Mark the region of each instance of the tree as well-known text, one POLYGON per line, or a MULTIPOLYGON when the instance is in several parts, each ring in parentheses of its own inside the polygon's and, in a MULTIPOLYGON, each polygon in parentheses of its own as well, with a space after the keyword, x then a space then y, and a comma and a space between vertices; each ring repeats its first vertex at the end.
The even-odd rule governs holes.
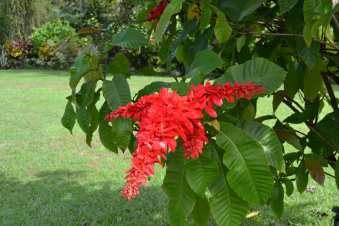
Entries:
POLYGON ((297 190, 302 194, 307 187, 309 176, 322 186, 326 176, 335 179, 339 190, 339 166, 338 162, 339 134, 339 120, 338 99, 334 94, 331 83, 339 84, 338 71, 338 52, 339 28, 337 18, 338 5, 333 5, 331 0, 317 1, 312 0, 244 1, 195 1, 173 0, 166 3, 145 2, 147 10, 140 12, 136 21, 130 18, 131 22, 143 23, 149 35, 162 45, 158 53, 162 60, 170 64, 175 57, 186 66, 186 73, 181 79, 174 75, 173 83, 154 82, 141 89, 135 97, 131 97, 127 79, 135 74, 148 75, 157 74, 150 68, 144 68, 137 71, 129 71, 129 64, 124 54, 120 53, 107 66, 99 63, 109 50, 115 46, 126 48, 136 48, 149 45, 143 34, 132 28, 114 35, 111 43, 106 45, 99 57, 91 53, 78 57, 70 72, 70 86, 72 93, 68 99, 62 123, 71 133, 76 120, 86 135, 86 142, 90 146, 93 133, 98 127, 101 143, 109 150, 117 153, 128 148, 132 154, 132 168, 128 171, 127 184, 123 192, 124 197, 133 198, 138 192, 137 187, 146 183, 146 178, 154 175, 153 167, 156 162, 167 167, 163 188, 169 199, 168 208, 171 225, 188 225, 186 218, 190 212, 197 225, 207 225, 210 211, 218 225, 238 225, 247 214, 250 204, 269 205, 279 219, 283 214, 285 193, 288 197, 294 190, 292 180, 296 180, 297 190), (273 95, 273 113, 257 118, 256 109, 260 108, 257 99, 268 95, 273 95), (274 113, 282 103, 294 112, 286 118, 278 118, 274 113), (334 110, 321 119, 320 113, 326 103, 334 110), (306 124, 309 131, 304 133, 295 129, 294 124, 306 124), (296 148, 293 153, 284 153, 285 142, 296 148), (106 101, 98 111, 95 105, 102 94, 106 101), (332 167, 335 171, 334 176, 325 172, 323 167, 332 167), (262 123, 266 120, 276 120, 273 128, 262 123), (103 80, 102 87, 98 87, 97 80, 103 80), (167 89, 176 90, 176 94, 168 93, 167 89), (114 75, 113 80, 106 78, 107 74, 114 75), (225 71, 221 76, 215 72, 225 71), (210 195, 204 196, 207 188, 210 195), (82 79, 81 89, 77 88, 82 79))

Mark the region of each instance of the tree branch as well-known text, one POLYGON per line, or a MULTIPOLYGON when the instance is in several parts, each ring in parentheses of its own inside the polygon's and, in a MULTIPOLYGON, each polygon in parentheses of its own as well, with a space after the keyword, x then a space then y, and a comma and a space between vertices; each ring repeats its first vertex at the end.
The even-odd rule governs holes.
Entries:
POLYGON ((333 110, 337 110, 338 108, 338 104, 336 99, 331 85, 329 80, 327 76, 323 71, 321 74, 326 87, 328 93, 330 97, 330 100, 333 110))
POLYGON ((329 70, 328 70, 327 74, 326 72, 327 76, 331 77, 332 80, 335 80, 333 81, 337 83, 338 86, 339 84, 339 77, 337 77, 334 73, 329 70))
MULTIPOLYGON (((236 34, 249 35, 253 35, 270 36, 290 36, 301 37, 303 38, 304 36, 300 34, 283 33, 265 33, 257 32, 248 31, 244 32, 232 32, 236 34)), ((321 41, 320 43, 330 46, 335 49, 339 50, 339 48, 332 44, 324 41, 321 41)), ((318 40, 314 39, 311 40, 319 42, 318 40)))

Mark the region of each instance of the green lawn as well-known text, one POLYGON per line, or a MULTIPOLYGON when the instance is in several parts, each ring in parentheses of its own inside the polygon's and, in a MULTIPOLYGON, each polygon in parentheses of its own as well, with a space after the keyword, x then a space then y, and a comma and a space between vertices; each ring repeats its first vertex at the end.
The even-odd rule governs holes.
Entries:
MULTIPOLYGON (((148 187, 141 187, 141 193, 136 199, 129 201, 121 199, 121 191, 124 185, 125 171, 130 168, 130 154, 124 154, 117 155, 106 150, 99 142, 98 133, 95 136, 92 149, 85 144, 85 138, 80 128, 76 125, 73 136, 63 127, 60 122, 66 102, 65 97, 70 94, 68 72, 60 71, 26 70, 0 70, 0 77, 0 193, 0 225, 79 225, 86 221, 91 225, 169 225, 167 209, 167 196, 162 192, 161 185, 166 171, 159 166, 156 167, 156 176, 149 181, 148 187)), ((244 221, 242 225, 268 225, 273 222, 283 225, 329 225, 333 215, 330 211, 332 206, 339 205, 339 193, 336 189, 335 181, 327 177, 323 188, 312 181, 309 185, 318 187, 314 193, 305 192, 301 195, 296 192, 290 197, 285 198, 285 211, 283 217, 278 221, 268 206, 251 206, 251 211, 261 210, 260 215, 244 221), (328 213, 329 217, 320 217, 309 211, 310 209, 328 213)), ((162 77, 142 77, 134 76, 129 82, 131 86, 132 96, 140 88, 162 77)), ((259 102, 258 116, 272 113, 271 99, 261 98, 259 102)), ((276 114, 282 120, 289 110, 281 105, 276 114)), ((331 110, 326 103, 322 117, 331 110)), ((302 125, 297 128, 306 133, 307 129, 302 125)), ((293 150, 290 146, 286 146, 287 151, 293 150)), ((333 170, 328 168, 327 172, 333 174, 333 170)), ((212 220, 208 225, 216 225, 212 220)), ((336 87, 336 95, 339 96, 339 91, 336 87)), ((191 226, 194 223, 190 217, 191 226)), ((171 81, 171 77, 164 80, 171 81)))

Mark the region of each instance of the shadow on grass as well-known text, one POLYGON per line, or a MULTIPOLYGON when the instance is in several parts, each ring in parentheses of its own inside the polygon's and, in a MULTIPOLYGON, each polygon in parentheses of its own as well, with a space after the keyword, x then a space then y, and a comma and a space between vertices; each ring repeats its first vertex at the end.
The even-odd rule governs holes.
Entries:
POLYGON ((89 222, 85 225, 169 225, 166 207, 167 203, 167 198, 161 190, 161 188, 149 186, 141 191, 142 195, 135 199, 129 202, 125 199, 121 199, 121 195, 120 190, 114 190, 114 181, 107 181, 95 183, 86 183, 86 176, 91 172, 83 171, 75 171, 60 170, 56 171, 44 171, 36 174, 34 179, 27 182, 18 181, 14 178, 9 178, 0 173, 0 225, 79 225, 85 221, 89 222))
MULTIPOLYGON (((121 182, 113 181, 108 181, 93 183, 87 183, 86 178, 91 171, 78 171, 59 170, 55 171, 42 171, 34 175, 33 179, 26 182, 11 178, 0 172, 0 225, 79 225, 87 221, 87 225, 135 225, 139 226, 148 225, 169 225, 167 210, 167 198, 159 186, 155 186, 141 187, 141 194, 135 199, 129 202, 125 199, 121 199, 120 186, 121 182), (119 182, 118 186, 114 184, 119 182), (119 187, 119 190, 113 189, 119 187)), ((317 219, 306 217, 300 213, 300 210, 306 209, 312 202, 306 202, 293 205, 285 205, 285 211, 283 217, 278 221, 271 211, 269 207, 264 206, 260 207, 256 206, 251 206, 251 211, 261 210, 261 215, 250 219, 245 219, 241 225, 261 225, 275 222, 281 225, 289 225, 290 223, 302 225, 317 225, 317 219)), ((212 220, 210 215, 210 221, 208 225, 217 225, 212 220)), ((191 217, 188 217, 190 225, 194 225, 191 217)))

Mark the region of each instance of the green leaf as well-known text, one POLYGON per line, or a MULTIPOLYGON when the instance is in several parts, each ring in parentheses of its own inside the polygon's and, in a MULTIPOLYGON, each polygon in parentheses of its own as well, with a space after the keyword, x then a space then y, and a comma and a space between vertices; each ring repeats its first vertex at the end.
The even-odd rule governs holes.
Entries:
POLYGON ((125 77, 124 76, 119 74, 119 75, 114 76, 113 80, 111 81, 104 80, 103 83, 103 94, 106 99, 107 99, 109 106, 113 111, 118 110, 119 106, 124 106, 131 102, 131 96, 129 86, 125 77))
POLYGON ((252 13, 262 4, 266 1, 264 0, 250 0, 252 1, 244 0, 237 0, 235 1, 221 1, 219 5, 219 9, 224 13, 230 17, 232 21, 238 21, 242 20, 243 17, 252 13))
POLYGON ((320 48, 320 44, 318 42, 314 41, 313 40, 311 44, 309 49, 303 38, 299 37, 296 37, 297 48, 297 52, 298 56, 302 58, 307 66, 311 69, 314 65, 315 65, 320 48))
POLYGON ((328 167, 328 165, 327 161, 324 157, 317 154, 312 153, 312 156, 318 160, 323 167, 328 167))
POLYGON ((207 28, 210 23, 211 18, 212 14, 212 13, 209 6, 209 0, 202 0, 200 6, 200 7, 202 11, 200 21, 200 27, 201 33, 207 28))
POLYGON ((318 59, 316 64, 312 69, 308 68, 306 70, 306 74, 304 78, 304 89, 303 91, 306 96, 306 98, 312 102, 315 101, 313 100, 317 97, 319 90, 320 92, 322 82, 321 71, 322 70, 321 67, 322 66, 320 61, 322 61, 319 53, 318 59))
POLYGON ((185 158, 183 157, 184 149, 181 144, 180 147, 174 152, 173 159, 171 163, 167 168, 166 173, 164 180, 164 186, 166 187, 169 194, 169 201, 167 206, 169 214, 169 218, 171 225, 189 225, 186 219, 188 215, 192 210, 194 206, 195 202, 195 194, 191 189, 186 179, 184 167, 185 158))
POLYGON ((311 27, 316 20, 313 19, 313 18, 315 15, 315 0, 305 0, 304 3, 303 7, 304 13, 304 19, 307 26, 311 27))
POLYGON ((153 68, 147 67, 143 67, 145 68, 142 68, 133 73, 132 75, 136 75, 151 76, 157 76, 159 75, 156 71, 155 72, 153 68))
POLYGON ((93 98, 94 91, 93 89, 93 85, 98 81, 96 80, 92 80, 87 83, 82 84, 80 91, 75 95, 76 99, 76 101, 79 107, 85 107, 89 105, 92 102, 93 98))
POLYGON ((109 122, 104 120, 105 116, 110 113, 110 110, 107 104, 105 103, 104 103, 99 112, 99 123, 100 121, 99 128, 99 137, 102 144, 109 150, 118 154, 118 147, 116 144, 116 136, 114 132, 112 130, 112 126, 109 125, 109 122))
POLYGON ((303 193, 305 190, 307 186, 308 182, 308 175, 307 173, 304 158, 300 163, 296 171, 296 180, 297 188, 300 193, 303 193))
POLYGON ((324 185, 325 177, 325 173, 322 166, 318 160, 312 155, 310 154, 306 154, 308 155, 304 155, 306 167, 307 168, 309 173, 311 176, 318 184, 323 185, 324 185))
POLYGON ((233 66, 227 69, 227 71, 221 77, 216 80, 220 84, 224 84, 228 82, 235 84, 236 82, 243 83, 250 82, 251 84, 264 85, 264 88, 268 90, 264 93, 271 94, 281 86, 286 76, 287 72, 280 67, 266 59, 262 58, 255 58, 244 63, 240 65, 233 66))
POLYGON ((89 132, 89 126, 91 118, 90 114, 89 113, 85 107, 80 107, 82 108, 76 108, 76 115, 77 121, 80 127, 83 131, 84 133, 88 134, 89 132))
POLYGON ((253 120, 260 123, 262 123, 264 121, 273 119, 277 119, 273 116, 271 115, 266 115, 264 116, 259 117, 253 120))
POLYGON ((117 53, 115 58, 110 63, 109 61, 109 66, 107 72, 113 75, 121 74, 125 75, 129 70, 129 62, 128 60, 123 53, 119 52, 121 53, 117 53))
POLYGON ((74 128, 76 117, 76 113, 75 115, 74 109, 70 101, 68 101, 68 103, 66 105, 65 111, 63 116, 61 120, 63 126, 70 131, 71 135, 72 134, 73 126, 74 128))
POLYGON ((212 30, 211 26, 210 28, 206 29, 202 34, 195 37, 195 40, 193 44, 189 47, 192 53, 192 56, 196 54, 198 52, 204 50, 206 50, 208 46, 208 40, 212 30))
POLYGON ((171 85, 171 89, 174 90, 172 91, 177 90, 177 94, 181 96, 183 96, 187 95, 190 89, 189 88, 187 84, 188 83, 180 82, 172 82, 171 85))
POLYGON ((286 192, 287 196, 291 196, 294 190, 294 186, 290 179, 286 178, 281 178, 282 182, 284 183, 286 188, 286 192))
POLYGON ((285 141, 299 150, 303 151, 303 149, 299 141, 296 137, 295 135, 290 132, 282 130, 276 129, 274 129, 279 139, 285 141))
POLYGON ((240 224, 246 215, 249 209, 249 204, 240 198, 233 190, 229 185, 226 178, 229 171, 225 166, 222 161, 223 161, 224 150, 217 146, 214 140, 210 140, 206 146, 211 152, 211 156, 213 160, 217 162, 219 169, 219 175, 218 179, 213 182, 209 185, 209 190, 211 194, 210 203, 210 207, 214 218, 218 225, 222 225, 235 226, 240 224))
POLYGON ((193 209, 191 213, 193 219, 196 226, 206 226, 209 220, 210 210, 209 203, 206 197, 202 199, 200 196, 197 195, 195 196, 196 202, 193 209))
POLYGON ((172 42, 171 46, 171 50, 172 52, 170 57, 169 60, 171 60, 176 56, 179 46, 179 44, 183 41, 187 39, 188 32, 196 26, 196 20, 194 19, 192 20, 191 20, 186 23, 184 28, 175 40, 172 42))
POLYGON ((243 35, 242 36, 241 35, 237 41, 237 50, 240 51, 245 44, 246 42, 246 37, 247 36, 243 35))
POLYGON ((279 218, 282 216, 284 208, 284 190, 280 181, 277 181, 274 186, 271 196, 271 207, 274 214, 279 218))
POLYGON ((215 27, 214 32, 215 30, 215 35, 220 45, 224 43, 228 40, 232 33, 232 29, 227 22, 226 17, 224 13, 218 10, 218 8, 212 5, 209 6, 215 11, 218 16, 215 27))
POLYGON ((99 114, 99 113, 96 107, 96 104, 100 97, 100 95, 101 89, 99 89, 94 95, 92 102, 88 105, 87 110, 89 112, 91 119, 89 127, 89 132, 90 133, 86 134, 86 142, 91 148, 91 142, 93 137, 93 133, 95 132, 98 127, 99 123, 99 118, 98 120, 99 114))
MULTIPOLYGON (((319 122, 314 126, 314 129, 326 140, 335 148, 338 149, 339 147, 339 109, 338 109, 333 112, 329 114, 328 114, 319 122)), ((332 154, 334 151, 331 147, 322 140, 315 132, 311 131, 310 131, 308 135, 309 143, 313 153, 320 154, 324 156, 328 156, 332 154)))
POLYGON ((284 122, 289 123, 295 124, 299 124, 303 123, 307 121, 309 117, 309 116, 310 115, 305 112, 299 112, 295 113, 291 115, 284 120, 284 122))
POLYGON ((202 154, 199 155, 199 158, 191 159, 188 160, 185 165, 186 177, 189 184, 193 191, 202 198, 204 198, 206 189, 210 183, 218 178, 219 174, 217 163, 213 160, 211 158, 211 154, 209 150, 208 149, 204 149, 202 154))
POLYGON ((310 48, 312 41, 312 36, 308 26, 305 25, 303 31, 304 40, 308 48, 310 48))
POLYGON ((298 92, 299 88, 299 84, 297 74, 296 76, 297 70, 293 70, 295 71, 288 73, 288 74, 284 82, 284 91, 286 92, 286 96, 291 97, 289 98, 294 99, 295 94, 298 92))
POLYGON ((104 47, 102 52, 100 52, 100 57, 98 61, 98 65, 99 65, 105 56, 105 55, 115 46, 109 43, 106 43, 104 47))
POLYGON ((335 171, 335 176, 336 184, 339 191, 339 156, 336 162, 335 171))
POLYGON ((190 78, 194 76, 196 73, 197 75, 199 70, 204 75, 211 72, 215 69, 220 66, 224 63, 221 59, 215 52, 208 50, 204 50, 196 53, 194 61, 187 70, 185 77, 186 78, 190 78))
POLYGON ((293 8, 294 6, 298 1, 299 0, 278 0, 278 2, 280 14, 282 14, 289 10, 293 8))
POLYGON ((153 82, 150 84, 145 86, 143 89, 139 90, 138 94, 136 99, 140 99, 143 96, 152 94, 159 91, 160 90, 164 87, 166 88, 170 88, 171 87, 171 83, 164 82, 158 81, 154 82, 153 82))
POLYGON ((185 0, 172 0, 166 7, 162 15, 161 15, 159 23, 158 22, 157 27, 155 33, 155 38, 157 42, 160 42, 162 38, 162 37, 166 30, 168 26, 170 21, 170 17, 174 14, 179 12, 181 10, 181 6, 184 1, 185 0))
POLYGON ((115 133, 117 146, 123 149, 125 149, 127 148, 130 141, 131 136, 132 132, 132 118, 117 117, 117 118, 112 121, 113 127, 113 133, 115 133))
POLYGON ((273 177, 270 171, 265 153, 261 145, 244 131, 226 122, 220 122, 221 131, 216 137, 218 146, 225 150, 227 150, 223 157, 223 161, 226 166, 231 171, 227 173, 227 179, 230 185, 241 198, 250 203, 257 205, 262 205, 266 203, 271 193, 273 186, 273 177))
POLYGON ((282 90, 277 91, 274 95, 273 100, 273 112, 275 112, 281 103, 284 99, 285 95, 286 97, 286 92, 282 90))
POLYGON ((144 35, 139 31, 132 28, 127 28, 126 30, 117 34, 113 35, 111 45, 119 46, 125 48, 138 48, 142 46, 148 46, 148 41, 146 40, 144 35))
POLYGON ((69 84, 72 90, 75 91, 78 83, 82 77, 82 76, 88 72, 87 67, 89 66, 87 60, 84 58, 89 56, 79 56, 75 59, 74 64, 70 69, 70 73, 71 75, 69 84))
POLYGON ((275 132, 269 127, 258 122, 241 120, 242 121, 237 121, 235 125, 243 130, 247 133, 254 139, 259 142, 259 143, 265 151, 268 162, 268 164, 276 168, 277 170, 282 171, 285 169, 285 163, 284 163, 282 146, 275 132))

